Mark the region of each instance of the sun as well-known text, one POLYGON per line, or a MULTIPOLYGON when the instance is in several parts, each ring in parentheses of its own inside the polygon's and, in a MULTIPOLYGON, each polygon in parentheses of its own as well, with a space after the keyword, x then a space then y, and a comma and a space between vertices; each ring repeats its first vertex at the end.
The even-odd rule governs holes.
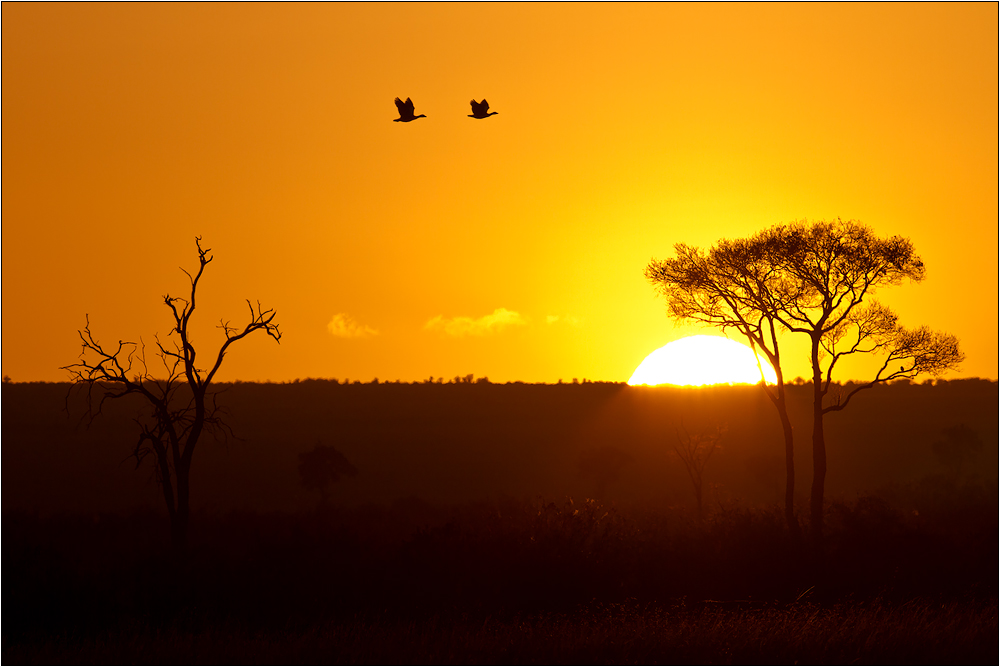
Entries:
MULTIPOLYGON (((636 369, 628 382, 629 385, 662 385, 757 384, 762 376, 754 352, 748 346, 721 336, 695 335, 676 340, 650 353, 636 369)), ((767 384, 775 384, 777 380, 774 371, 765 358, 761 357, 760 363, 767 384)))

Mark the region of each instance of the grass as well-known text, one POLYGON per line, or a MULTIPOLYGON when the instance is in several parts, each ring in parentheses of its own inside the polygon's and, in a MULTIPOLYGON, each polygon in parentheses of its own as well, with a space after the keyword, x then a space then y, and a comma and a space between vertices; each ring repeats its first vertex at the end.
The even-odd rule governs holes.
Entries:
POLYGON ((679 664, 988 664, 997 661, 996 604, 973 606, 910 601, 900 604, 876 600, 866 603, 833 605, 798 604, 760 608, 734 603, 676 603, 669 607, 625 603, 582 608, 570 614, 545 614, 505 619, 436 616, 421 620, 361 619, 319 623, 304 628, 252 632, 227 626, 200 631, 142 626, 126 627, 84 639, 50 638, 41 643, 4 648, 5 663, 34 664, 72 662, 82 664, 185 663, 302 664, 679 664))
POLYGON ((988 488, 957 502, 906 512, 875 496, 830 506, 825 557, 818 558, 788 538, 778 508, 728 508, 699 523, 684 509, 638 507, 622 510, 594 501, 508 501, 437 508, 411 499, 390 507, 328 508, 304 514, 197 516, 188 555, 178 562, 166 546, 163 519, 153 515, 87 517, 6 515, 3 522, 3 663, 12 663, 534 663, 668 663, 703 664, 789 663, 969 664, 997 662, 997 510, 995 493, 988 488))

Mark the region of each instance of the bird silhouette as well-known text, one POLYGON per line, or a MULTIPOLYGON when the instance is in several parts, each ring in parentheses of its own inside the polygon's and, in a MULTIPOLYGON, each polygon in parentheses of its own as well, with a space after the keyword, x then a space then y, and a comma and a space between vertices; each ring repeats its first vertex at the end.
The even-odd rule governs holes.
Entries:
POLYGON ((489 104, 485 98, 482 102, 478 102, 474 99, 470 101, 473 113, 468 116, 477 119, 483 119, 493 115, 498 115, 498 112, 488 112, 489 108, 489 104))
POLYGON ((404 102, 397 96, 394 101, 400 117, 392 120, 395 122, 409 122, 419 118, 426 118, 424 114, 418 115, 414 115, 414 105, 411 99, 408 97, 405 102, 404 102))

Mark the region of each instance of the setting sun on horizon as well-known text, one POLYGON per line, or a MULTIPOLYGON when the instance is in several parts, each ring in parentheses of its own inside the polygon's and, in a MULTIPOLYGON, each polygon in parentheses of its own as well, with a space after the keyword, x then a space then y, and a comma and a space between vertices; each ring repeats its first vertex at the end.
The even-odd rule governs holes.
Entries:
MULTIPOLYGON (((960 340, 967 360, 947 377, 998 376, 997 4, 967 4, 114 4, 14 3, 3 8, 3 373, 16 381, 61 381, 80 348, 76 332, 88 321, 98 341, 148 341, 171 330, 162 295, 182 293, 197 258, 192 240, 199 235, 217 258, 204 276, 192 328, 205 346, 222 342, 219 321, 239 321, 249 299, 277 312, 283 335, 280 346, 251 336, 230 352, 218 380, 285 381, 310 377, 416 381, 431 376, 487 376, 493 381, 553 382, 574 377, 624 382, 641 358, 674 339, 720 331, 672 321, 642 273, 651 257, 667 257, 678 242, 702 247, 792 220, 858 219, 881 235, 910 237, 927 267, 926 280, 879 294, 907 325, 950 331, 960 340), (394 99, 412 99, 415 121, 401 123, 394 99), (489 100, 489 117, 476 118, 472 101, 489 100)), ((785 376, 809 376, 806 347, 791 336, 785 376)), ((871 360, 844 368, 841 379, 870 374, 871 360)))
POLYGON ((758 384, 762 378, 769 384, 777 383, 776 373, 766 360, 757 356, 751 348, 736 341, 724 337, 699 335, 686 337, 672 342, 650 353, 636 369, 628 381, 629 385, 657 385, 666 384, 688 386, 696 386, 716 384, 758 384))

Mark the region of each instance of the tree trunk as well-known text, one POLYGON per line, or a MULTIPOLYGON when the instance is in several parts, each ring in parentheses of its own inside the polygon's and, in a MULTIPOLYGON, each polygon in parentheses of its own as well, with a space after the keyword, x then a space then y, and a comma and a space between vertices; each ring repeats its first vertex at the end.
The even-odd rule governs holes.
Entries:
POLYGON ((171 517, 171 543, 172 547, 176 552, 183 553, 186 549, 186 537, 188 517, 179 512, 171 517))
POLYGON ((811 492, 810 515, 810 535, 814 544, 818 546, 822 544, 823 530, 823 521, 825 478, 827 466, 823 425, 823 418, 822 405, 814 410, 814 423, 812 447, 813 457, 813 480, 811 492))
POLYGON ((189 508, 189 484, 191 464, 194 451, 204 426, 205 416, 204 389, 194 388, 195 414, 190 431, 187 437, 179 465, 175 471, 175 475, 177 482, 177 507, 176 518, 171 525, 172 539, 174 548, 180 551, 185 551, 190 512, 189 508))
POLYGON ((794 435, 792 425, 787 410, 787 401, 784 387, 783 376, 780 370, 780 365, 775 362, 778 381, 777 394, 772 393, 764 386, 764 391, 775 407, 782 427, 785 447, 785 463, 786 477, 785 500, 785 516, 787 527, 794 540, 798 541, 802 537, 794 509, 795 481, 794 458, 794 435))
POLYGON ((182 467, 182 469, 175 472, 177 483, 177 509, 171 516, 171 533, 172 545, 176 551, 183 552, 186 548, 186 542, 189 519, 189 469, 182 467))
POLYGON ((785 492, 785 515, 786 523, 790 533, 795 540, 800 539, 800 531, 794 508, 795 478, 794 462, 793 435, 792 425, 788 416, 786 406, 783 399, 778 411, 783 431, 785 446, 786 485, 785 492))
POLYGON ((810 540, 816 549, 822 548, 825 477, 827 468, 823 420, 823 402, 822 377, 819 361, 819 338, 814 337, 812 343, 813 387, 814 391, 812 448, 813 468, 813 477, 810 504, 810 540))

